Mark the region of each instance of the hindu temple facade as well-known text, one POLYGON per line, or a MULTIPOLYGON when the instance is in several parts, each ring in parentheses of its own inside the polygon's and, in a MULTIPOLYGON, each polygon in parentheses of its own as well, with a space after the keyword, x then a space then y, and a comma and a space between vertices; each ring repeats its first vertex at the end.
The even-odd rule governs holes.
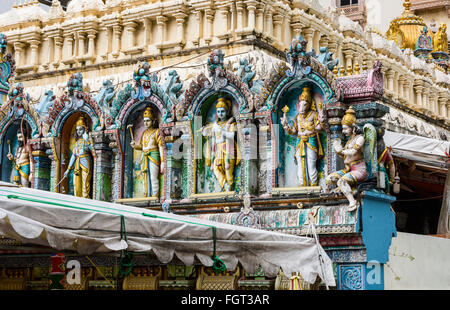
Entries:
MULTIPOLYGON (((391 207, 400 184, 394 161, 383 141, 384 130, 446 141, 450 140, 450 87, 448 41, 444 34, 429 36, 426 25, 414 21, 407 0, 403 15, 392 23, 388 37, 359 25, 337 11, 326 11, 314 1, 228 1, 72 0, 64 12, 58 0, 53 0, 49 13, 42 10, 36 0, 15 6, 0 17, 0 94, 1 180, 32 188, 180 214, 232 224, 299 235, 309 235, 312 222, 322 245, 335 264, 337 289, 384 289, 383 271, 392 237, 396 235, 395 216, 391 207), (407 40, 402 28, 414 33, 415 41, 407 40)), ((289 274, 270 279, 261 274, 248 274, 242 269, 222 275, 210 275, 194 266, 155 266, 154 262, 141 258, 126 283, 141 283, 146 288, 212 288, 214 283, 222 281, 227 289, 288 288, 289 274)), ((21 288, 46 288, 46 261, 25 255, 20 260, 1 259, 5 283, 9 283, 8 270, 19 269, 21 288)), ((95 270, 83 259, 83 289, 107 287, 95 270)), ((112 258, 97 257, 95 261, 108 273, 117 273, 112 258)), ((2 244, 20 245, 8 239, 1 239, 2 244)))

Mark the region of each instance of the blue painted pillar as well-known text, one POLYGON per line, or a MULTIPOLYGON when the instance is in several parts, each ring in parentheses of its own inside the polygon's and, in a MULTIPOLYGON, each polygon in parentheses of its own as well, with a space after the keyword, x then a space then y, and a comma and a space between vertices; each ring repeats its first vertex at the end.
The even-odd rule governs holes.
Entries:
POLYGON ((340 263, 336 265, 337 281, 337 288, 341 290, 384 290, 384 264, 388 261, 389 255, 389 250, 392 238, 396 236, 395 215, 391 208, 391 203, 395 202, 395 197, 373 190, 362 192, 362 207, 358 209, 359 214, 358 219, 358 227, 361 234, 366 253, 366 261, 347 263, 340 263))

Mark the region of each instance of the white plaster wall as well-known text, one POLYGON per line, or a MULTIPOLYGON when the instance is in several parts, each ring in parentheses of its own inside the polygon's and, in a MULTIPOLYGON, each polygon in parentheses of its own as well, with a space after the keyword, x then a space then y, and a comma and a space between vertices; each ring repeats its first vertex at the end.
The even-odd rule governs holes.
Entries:
POLYGON ((410 290, 417 289, 421 290, 444 289, 450 290, 450 239, 447 239, 399 232, 396 238, 392 238, 392 243, 389 252, 389 261, 384 267, 385 285, 385 290, 410 290))

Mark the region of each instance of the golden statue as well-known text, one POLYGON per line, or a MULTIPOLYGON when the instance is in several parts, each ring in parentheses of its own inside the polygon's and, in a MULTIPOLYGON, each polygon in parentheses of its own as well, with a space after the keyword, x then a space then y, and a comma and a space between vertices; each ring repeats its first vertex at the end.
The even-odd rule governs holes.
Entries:
POLYGON ((80 116, 75 125, 76 130, 75 137, 76 142, 72 151, 72 155, 70 159, 68 167, 63 177, 68 177, 70 170, 74 169, 74 178, 73 182, 74 186, 74 195, 77 197, 90 198, 92 173, 93 173, 92 146, 87 132, 88 130, 84 116, 80 116))
POLYGON ((162 139, 159 128, 155 126, 157 120, 153 113, 151 108, 147 107, 143 114, 143 119, 146 129, 142 134, 139 144, 132 140, 130 144, 133 149, 142 151, 141 160, 141 170, 143 174, 144 184, 144 193, 145 197, 159 197, 160 188, 159 179, 160 174, 164 173, 164 152, 162 139))
POLYGON ((29 145, 26 142, 23 134, 19 132, 17 135, 18 145, 14 155, 11 152, 10 146, 10 142, 8 139, 9 151, 6 158, 13 162, 13 182, 18 185, 26 187, 30 187, 30 178, 31 168, 30 164, 31 152, 29 145))
POLYGON ((447 31, 447 25, 442 23, 437 32, 434 36, 433 45, 433 52, 443 52, 448 53, 448 39, 446 31, 447 31))
POLYGON ((206 154, 206 165, 211 167, 223 191, 231 191, 234 184, 234 171, 236 166, 240 164, 240 151, 235 139, 237 129, 237 125, 233 116, 227 119, 228 115, 231 111, 231 101, 221 97, 218 100, 216 106, 216 121, 210 126, 206 126, 203 130, 203 135, 207 137, 206 154))
POLYGON ((399 26, 398 21, 394 20, 390 23, 390 27, 386 33, 386 36, 387 40, 393 40, 397 45, 399 47, 402 49, 406 48, 405 47, 405 37, 402 30, 401 30, 399 26))
POLYGON ((287 118, 288 107, 283 108, 283 115, 281 123, 285 131, 290 135, 296 135, 298 138, 298 143, 296 148, 295 159, 298 167, 297 174, 300 186, 318 186, 318 177, 317 162, 318 158, 324 155, 319 135, 319 132, 323 130, 324 118, 320 108, 318 113, 309 87, 304 87, 302 93, 299 97, 297 103, 297 109, 298 113, 294 120, 293 126, 289 125, 287 118))

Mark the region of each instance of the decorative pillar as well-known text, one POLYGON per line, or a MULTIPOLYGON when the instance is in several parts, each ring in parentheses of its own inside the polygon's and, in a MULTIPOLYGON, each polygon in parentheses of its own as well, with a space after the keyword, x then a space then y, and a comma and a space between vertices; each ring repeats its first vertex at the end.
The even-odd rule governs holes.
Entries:
POLYGON ((252 195, 256 195, 258 190, 258 186, 257 182, 258 178, 258 152, 257 148, 258 136, 257 128, 253 121, 253 117, 252 113, 241 115, 238 120, 238 129, 240 141, 240 149, 242 150, 241 173, 241 181, 242 181, 240 194, 244 195, 248 194, 252 195))
POLYGON ((237 15, 237 19, 236 30, 237 32, 241 32, 243 30, 244 26, 244 15, 243 17, 244 9, 244 4, 245 3, 236 1, 237 15))
POLYGON ((390 93, 393 94, 394 92, 394 79, 393 79, 395 71, 391 70, 393 69, 388 69, 386 73, 387 83, 387 87, 390 93))
POLYGON ((51 161, 47 153, 48 148, 46 144, 40 139, 30 140, 29 142, 32 150, 32 154, 34 162, 33 182, 33 188, 43 190, 50 191, 50 179, 51 161))
POLYGON ((255 0, 251 0, 245 2, 247 6, 248 16, 248 27, 247 27, 250 31, 254 31, 256 27, 256 17, 255 13, 256 9, 256 2, 255 0))
POLYGON ((179 41, 178 50, 181 50, 185 44, 185 31, 184 26, 185 18, 188 16, 184 13, 180 12, 180 13, 175 14, 177 28, 177 38, 179 38, 179 41))
POLYGON ((72 59, 73 57, 73 34, 71 33, 65 33, 64 36, 65 43, 64 46, 66 47, 65 54, 63 57, 65 59, 72 59))
MULTIPOLYGON (((342 118, 345 114, 346 108, 343 104, 338 103, 337 105, 329 106, 325 107, 328 118, 328 122, 331 133, 331 138, 330 145, 333 145, 337 139, 342 139, 342 127, 341 122, 342 118)), ((344 167, 343 159, 336 153, 333 147, 331 147, 331 152, 330 157, 328 161, 329 164, 327 173, 329 173, 343 169, 344 167)))
POLYGON ((423 86, 421 85, 417 85, 415 86, 416 94, 416 100, 415 107, 418 108, 422 108, 423 106, 422 96, 423 90, 423 86))
POLYGON ((219 34, 218 32, 217 37, 221 40, 225 40, 224 42, 230 37, 228 25, 229 25, 228 21, 229 11, 229 6, 223 6, 219 8, 218 7, 219 12, 218 17, 219 15, 219 25, 222 25, 219 29, 219 34))
POLYGON ((329 43, 330 40, 329 39, 326 35, 322 35, 319 40, 319 50, 322 47, 328 47, 329 52, 330 52, 329 43))
POLYGON ((31 65, 33 66, 37 66, 39 62, 38 57, 38 49, 40 42, 39 40, 30 40, 29 42, 31 50, 31 65))
POLYGON ((89 58, 90 56, 89 64, 93 63, 94 62, 95 52, 95 40, 97 31, 93 29, 92 29, 87 32, 88 42, 88 52, 87 54, 89 58))
POLYGON ((58 36, 56 37, 54 37, 55 51, 55 53, 53 65, 54 69, 58 69, 62 56, 63 42, 63 38, 62 38, 58 36))
POLYGON ((78 39, 78 55, 79 57, 83 57, 85 54, 85 33, 84 31, 80 31, 77 33, 78 39))
POLYGON ((256 9, 256 29, 255 29, 257 33, 263 33, 264 29, 264 7, 262 4, 258 4, 257 8, 256 9))
POLYGON ((274 39, 281 45, 283 44, 282 35, 282 31, 283 17, 281 14, 277 14, 273 17, 274 31, 274 39))
POLYGON ((313 43, 315 31, 313 28, 310 27, 303 30, 303 32, 304 36, 307 41, 307 45, 306 50, 307 52, 311 52, 313 50, 313 46, 314 42, 313 43))
POLYGON ((156 41, 160 48, 162 47, 165 41, 165 34, 166 26, 166 22, 168 19, 164 16, 157 16, 156 18, 157 28, 157 32, 156 41))
POLYGON ((194 45, 200 45, 200 40, 203 36, 203 13, 201 10, 197 10, 195 13, 196 25, 196 33, 193 41, 194 45))
POLYGON ((353 69, 353 54, 354 54, 353 50, 346 49, 348 50, 344 50, 343 52, 345 59, 345 64, 347 72, 346 76, 347 75, 348 76, 352 75, 353 69))
POLYGON ((144 23, 144 45, 147 52, 148 52, 148 46, 150 43, 152 28, 152 21, 148 18, 144 18, 143 25, 144 23))
POLYGON ((212 40, 213 34, 214 13, 214 10, 210 9, 209 9, 205 11, 206 18, 205 33, 205 43, 209 45, 212 40))
POLYGON ((268 7, 266 11, 266 26, 264 32, 265 36, 271 39, 273 36, 273 9, 272 7, 268 7))
POLYGON ((43 65, 46 71, 47 70, 49 69, 50 63, 51 63, 53 59, 52 59, 54 48, 53 50, 54 45, 53 42, 53 38, 47 36, 44 40, 44 45, 47 45, 47 53, 45 56, 46 59, 43 65))
MULTIPOLYGON (((329 52, 333 54, 335 57, 333 58, 336 58, 338 49, 338 46, 336 38, 334 36, 330 36, 328 44, 329 50, 329 52)), ((370 66, 369 68, 371 68, 370 66)))
POLYGON ((398 97, 400 101, 402 101, 406 99, 404 95, 404 88, 405 80, 403 76, 400 76, 398 80, 398 97))
POLYGON ((440 93, 438 99, 439 109, 439 113, 440 117, 444 119, 447 118, 447 108, 446 110, 447 97, 445 93, 440 93))
POLYGON ((407 79, 405 79, 404 84, 404 89, 403 91, 407 106, 411 107, 413 104, 411 97, 411 82, 407 79))
POLYGON ((120 25, 115 25, 111 28, 113 28, 113 32, 112 55, 115 59, 116 58, 120 55, 121 47, 121 39, 122 29, 120 25))
POLYGON ((14 42, 15 58, 16 63, 18 68, 22 66, 23 64, 23 52, 24 44, 21 42, 14 42))
POLYGON ((135 46, 135 30, 137 26, 137 23, 133 21, 129 21, 124 24, 124 30, 126 35, 125 42, 125 49, 130 50, 134 48, 135 46))
POLYGON ((111 201, 112 195, 112 164, 112 152, 109 143, 108 136, 105 135, 103 131, 99 132, 95 132, 91 133, 94 143, 94 148, 96 156, 95 159, 95 171, 93 177, 93 199, 97 200, 106 201, 111 201))

